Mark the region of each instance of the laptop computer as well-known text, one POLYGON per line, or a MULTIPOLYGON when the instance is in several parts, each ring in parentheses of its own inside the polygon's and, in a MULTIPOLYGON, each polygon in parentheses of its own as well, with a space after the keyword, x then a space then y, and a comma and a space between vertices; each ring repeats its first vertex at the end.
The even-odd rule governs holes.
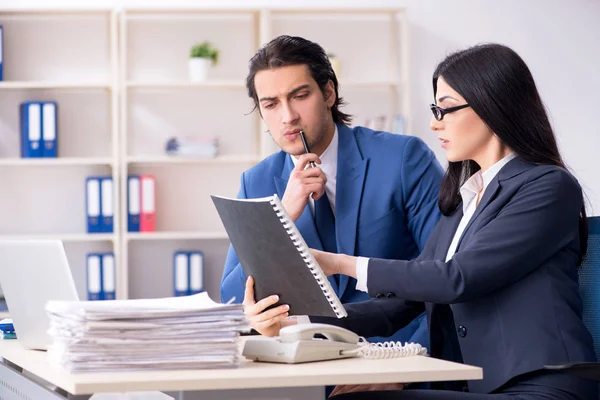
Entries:
POLYGON ((60 300, 75 301, 79 300, 62 241, 58 240, 0 240, 0 281, 19 343, 29 349, 45 350, 51 344, 52 340, 48 333, 49 325, 49 318, 45 310, 45 303, 50 300, 60 300))

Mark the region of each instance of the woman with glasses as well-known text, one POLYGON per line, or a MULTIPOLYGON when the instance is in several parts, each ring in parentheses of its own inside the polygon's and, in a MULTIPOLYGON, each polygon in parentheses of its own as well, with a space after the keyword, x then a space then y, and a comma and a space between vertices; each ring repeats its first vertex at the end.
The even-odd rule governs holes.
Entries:
MULTIPOLYGON (((413 261, 372 259, 314 251, 315 257, 327 275, 340 273, 357 278, 357 288, 369 293, 371 300, 346 306, 349 317, 341 320, 311 317, 311 322, 323 322, 343 326, 363 336, 386 336, 396 331, 423 311, 427 310, 431 339, 430 356, 483 367, 483 381, 432 383, 430 390, 375 391, 340 394, 336 399, 465 399, 574 400, 597 399, 597 384, 566 373, 543 369, 548 364, 595 361, 591 337, 582 321, 582 307, 578 289, 578 268, 587 249, 586 217, 581 187, 565 167, 544 107, 528 67, 514 51, 502 45, 485 44, 452 54, 439 64, 434 73, 431 129, 437 134, 446 153, 449 165, 440 190, 439 206, 443 215, 420 256, 413 261)), ((352 390, 371 390, 375 387, 359 387, 352 390)), ((342 388, 333 393, 344 393, 342 388)))

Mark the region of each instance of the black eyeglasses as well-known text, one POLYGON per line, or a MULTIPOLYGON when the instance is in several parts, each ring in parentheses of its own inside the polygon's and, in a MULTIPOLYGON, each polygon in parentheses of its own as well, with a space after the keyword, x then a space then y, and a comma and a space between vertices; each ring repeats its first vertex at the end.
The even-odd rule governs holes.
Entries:
POLYGON ((445 115, 465 108, 470 106, 469 104, 465 104, 453 107, 445 108, 440 107, 434 104, 430 104, 430 108, 436 120, 441 121, 444 117, 445 115))

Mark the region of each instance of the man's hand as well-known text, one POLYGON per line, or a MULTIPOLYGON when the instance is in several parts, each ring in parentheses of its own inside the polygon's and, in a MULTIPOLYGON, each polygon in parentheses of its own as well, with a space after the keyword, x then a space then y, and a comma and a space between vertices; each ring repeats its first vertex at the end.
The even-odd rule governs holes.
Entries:
POLYGON ((282 203, 286 211, 294 222, 296 221, 302 213, 307 203, 311 193, 314 200, 319 198, 325 193, 325 184, 327 180, 325 175, 321 168, 305 168, 310 161, 320 163, 320 161, 317 155, 311 153, 301 155, 296 166, 292 171, 284 194, 282 199, 282 203))
POLYGON ((372 384, 350 385, 340 385, 336 386, 332 392, 329 397, 330 398, 337 395, 348 393, 356 392, 377 391, 384 391, 401 390, 404 388, 404 384, 400 383, 386 383, 384 384, 372 384))
POLYGON ((276 303, 280 297, 276 295, 270 296, 255 303, 254 290, 254 281, 252 276, 249 276, 246 282, 245 294, 243 303, 244 311, 250 323, 251 327, 260 333, 265 336, 278 336, 281 328, 295 323, 295 321, 285 321, 288 316, 289 305, 281 305, 265 312, 264 309, 276 303))

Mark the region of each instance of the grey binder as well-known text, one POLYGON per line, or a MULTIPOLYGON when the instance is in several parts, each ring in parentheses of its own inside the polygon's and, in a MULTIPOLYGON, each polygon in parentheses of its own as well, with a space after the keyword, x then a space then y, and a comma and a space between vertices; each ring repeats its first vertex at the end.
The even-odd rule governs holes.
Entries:
POLYGON ((328 316, 342 318, 348 315, 322 270, 310 252, 303 238, 283 207, 277 195, 269 197, 257 199, 234 199, 217 196, 211 196, 231 242, 236 252, 246 276, 252 275, 255 279, 255 297, 257 301, 274 294, 281 296, 279 301, 275 306, 288 303, 290 315, 328 316))

